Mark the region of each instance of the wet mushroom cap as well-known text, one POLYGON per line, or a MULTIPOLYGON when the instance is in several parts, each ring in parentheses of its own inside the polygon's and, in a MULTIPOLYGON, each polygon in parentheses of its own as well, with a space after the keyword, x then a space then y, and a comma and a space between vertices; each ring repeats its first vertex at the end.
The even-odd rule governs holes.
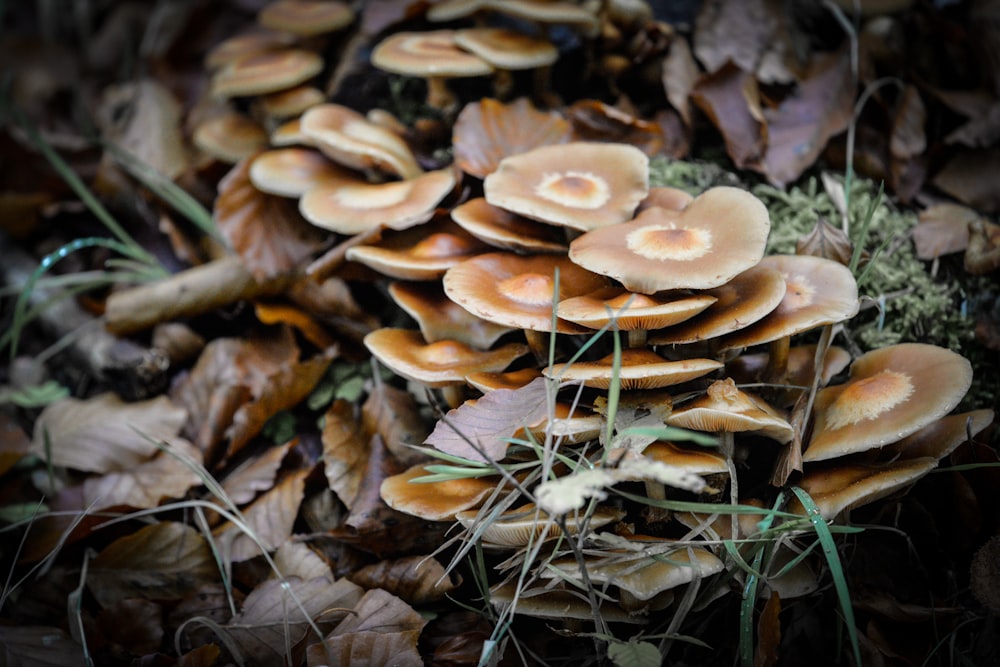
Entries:
POLYGON ((470 257, 480 254, 488 249, 485 245, 445 219, 398 232, 388 232, 375 244, 354 246, 347 250, 346 256, 348 260, 361 263, 385 275, 402 280, 417 280, 428 281, 440 279, 449 268, 470 257))
POLYGON ((994 411, 989 409, 981 409, 970 412, 946 416, 922 428, 899 441, 885 447, 882 455, 903 459, 930 457, 940 460, 950 455, 957 447, 989 426, 994 421, 994 411))
POLYGON ((376 169, 406 179, 412 179, 423 173, 408 145, 401 137, 386 129, 371 122, 362 115, 345 106, 334 104, 322 104, 310 108, 301 117, 300 124, 301 132, 325 154, 338 163, 356 170, 376 169))
POLYGON ((532 220, 488 204, 482 197, 472 199, 452 209, 451 216, 454 221, 470 233, 492 246, 507 250, 528 253, 536 252, 557 253, 565 253, 568 247, 565 238, 564 231, 559 228, 532 220))
POLYGON ((308 109, 325 102, 325 94, 315 86, 303 85, 263 96, 260 100, 261 107, 270 119, 283 119, 300 115, 308 109))
POLYGON ((685 472, 699 475, 728 474, 729 470, 725 457, 710 449, 698 447, 683 447, 669 441, 655 441, 645 447, 642 451, 642 455, 656 461, 679 468, 685 472))
MULTIPOLYGON (((485 528, 480 534, 485 545, 505 547, 522 547, 542 538, 545 529, 544 535, 547 540, 563 535, 558 523, 546 522, 547 516, 544 511, 537 510, 535 505, 529 504, 502 512, 483 524, 485 528)), ((616 508, 598 506, 590 516, 587 522, 587 530, 595 530, 624 517, 624 511, 616 508)), ((456 514, 456 520, 467 529, 473 530, 480 513, 471 509, 456 514)), ((567 515, 565 524, 569 535, 577 534, 584 521, 582 516, 567 515)))
POLYGON ((615 370, 613 354, 593 362, 578 361, 571 364, 556 364, 543 370, 544 376, 557 378, 563 382, 578 381, 589 387, 607 389, 617 376, 622 390, 657 388, 679 384, 704 375, 722 367, 722 363, 708 359, 688 359, 677 361, 670 361, 645 348, 630 348, 621 351, 619 368, 615 370))
POLYGON ((253 155, 267 146, 268 140, 267 133, 259 123, 244 114, 233 111, 209 119, 199 124, 195 129, 192 138, 195 146, 213 158, 226 163, 233 164, 253 155))
POLYGON ((496 480, 487 478, 462 478, 444 481, 425 483, 416 483, 412 480, 432 474, 422 465, 417 465, 402 473, 388 477, 381 483, 380 496, 392 509, 432 521, 452 521, 458 512, 477 506, 485 500, 496 489, 496 480))
POLYGON ((720 286, 758 263, 762 259, 770 226, 769 215, 763 203, 749 192, 733 187, 717 187, 700 194, 682 212, 656 207, 647 208, 628 222, 587 232, 571 242, 569 256, 573 261, 594 272, 614 278, 631 291, 648 294, 670 289, 708 289, 720 286))
POLYGON ((419 32, 397 32, 378 43, 372 52, 370 61, 374 67, 392 73, 417 77, 438 77, 447 78, 484 76, 494 71, 491 65, 478 56, 463 50, 456 45, 454 39, 455 32, 451 30, 436 30, 419 32))
POLYGON ((813 435, 803 455, 803 462, 817 461, 846 455, 886 445, 900 440, 947 414, 962 400, 972 383, 972 365, 962 356, 945 348, 919 343, 904 343, 874 350, 861 356, 852 364, 849 379, 845 384, 828 387, 818 392, 815 398, 813 435))
MULTIPOLYGON (((577 266, 564 257, 547 255, 523 257, 512 253, 497 252, 482 255, 462 262, 447 271, 443 280, 445 291, 449 298, 479 317, 503 325, 536 331, 550 331, 552 326, 553 291, 560 300, 591 291, 607 284, 606 280, 577 266), (557 268, 559 273, 558 287, 553 279, 557 268)), ((557 331, 561 333, 586 333, 588 329, 557 319, 557 331)))
POLYGON ((564 300, 559 303, 557 311, 560 318, 594 329, 599 329, 614 320, 618 329, 625 331, 637 329, 658 329, 688 320, 715 303, 715 297, 703 294, 660 293, 649 296, 630 292, 623 288, 610 286, 588 294, 564 300))
POLYGON ((516 343, 508 343, 494 350, 480 351, 458 342, 448 340, 425 343, 419 331, 391 328, 383 328, 371 332, 364 337, 364 343, 373 356, 397 374, 407 379, 432 387, 442 387, 463 382, 467 374, 478 371, 500 372, 516 359, 529 351, 527 345, 516 343))
POLYGON ((451 192, 455 184, 455 172, 451 169, 446 169, 430 172, 409 180, 372 184, 359 177, 351 180, 331 180, 307 190, 299 201, 299 210, 308 221, 317 226, 346 235, 358 234, 382 226, 399 231, 430 220, 438 203, 451 192))
POLYGON ((334 164, 326 157, 314 149, 297 147, 285 147, 264 152, 253 158, 250 165, 249 178, 256 188, 267 193, 287 197, 300 197, 308 190, 327 180, 351 178, 351 174, 345 169, 334 164))
POLYGON ((694 200, 694 196, 681 189, 665 186, 659 186, 655 187, 650 187, 647 197, 642 201, 637 209, 636 213, 639 213, 648 208, 654 207, 658 207, 670 210, 681 211, 694 200))
POLYGON ((667 419, 667 425, 707 432, 755 432, 782 443, 790 441, 794 435, 794 429, 783 417, 760 398, 738 389, 730 377, 710 384, 706 394, 675 410, 667 419))
POLYGON ((506 70, 517 70, 541 67, 553 64, 559 57, 558 48, 546 38, 533 36, 504 28, 467 28, 455 32, 454 39, 456 45, 478 56, 495 67, 506 70))
POLYGON ((350 24, 354 18, 354 12, 347 3, 327 0, 274 0, 263 7, 257 15, 257 24, 272 29, 307 37, 335 31, 350 24))
POLYGON ((298 49, 285 49, 277 51, 268 51, 243 57, 227 64, 218 70, 212 78, 211 87, 213 96, 224 98, 266 94, 275 92, 299 85, 317 75, 323 68, 323 59, 318 55, 309 51, 298 49))
POLYGON ((638 204, 648 193, 648 158, 637 148, 624 144, 581 142, 568 143, 541 147, 502 159, 497 169, 485 178, 484 187, 486 201, 493 205, 539 221, 585 231, 629 220, 638 204))
MULTIPOLYGON (((457 340, 473 347, 483 349, 491 347, 499 337, 513 330, 511 327, 502 326, 475 316, 446 297, 440 282, 421 282, 397 281, 390 284, 388 288, 389 294, 400 307, 417 321, 424 339, 428 342, 435 342, 441 340, 457 340)), ((472 383, 467 376, 466 380, 472 383)))
POLYGON ((857 283, 849 269, 836 261, 808 255, 772 255, 761 260, 760 266, 779 270, 787 283, 785 292, 780 304, 764 317, 753 324, 723 337, 720 342, 720 349, 731 349, 769 342, 825 325, 842 321, 853 317, 858 311, 857 283))

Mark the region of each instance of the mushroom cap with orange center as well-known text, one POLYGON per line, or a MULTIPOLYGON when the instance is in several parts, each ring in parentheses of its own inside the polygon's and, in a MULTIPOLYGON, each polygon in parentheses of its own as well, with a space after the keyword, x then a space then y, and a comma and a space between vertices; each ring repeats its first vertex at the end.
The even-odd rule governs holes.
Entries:
POLYGON ((688 359, 677 361, 670 361, 645 348, 629 348, 621 351, 619 368, 614 368, 614 354, 593 362, 578 361, 571 364, 556 364, 543 370, 546 376, 555 377, 564 382, 578 381, 589 387, 607 389, 616 378, 624 390, 657 388, 679 384, 704 375, 722 367, 722 363, 708 359, 688 359))
POLYGON ((557 311, 559 317, 597 330, 615 319, 617 328, 624 331, 639 329, 660 329, 686 320, 696 315, 715 303, 715 298, 705 294, 661 293, 652 295, 635 294, 621 287, 604 287, 589 294, 564 300, 559 303, 557 311))
POLYGON ((364 343, 373 356, 397 374, 407 379, 432 387, 443 387, 463 383, 466 375, 476 371, 498 372, 505 369, 511 362, 530 351, 526 345, 518 343, 508 343, 494 350, 480 351, 456 341, 445 340, 428 343, 424 341, 419 331, 391 328, 382 328, 371 332, 364 337, 364 343))
MULTIPOLYGON (((607 284, 606 279, 579 267, 564 257, 548 255, 524 256, 503 252, 484 254, 464 261, 449 269, 442 280, 448 297, 475 315, 498 324, 536 331, 552 331, 553 292, 561 300, 592 291, 607 284), (559 283, 555 282, 556 268, 559 274, 559 283)), ((557 331, 561 333, 586 333, 589 329, 561 320, 556 320, 557 331)))
POLYGON ((774 255, 763 258, 759 266, 779 270, 787 285, 781 301, 769 314, 752 324, 722 338, 719 349, 731 349, 769 342, 825 325, 845 320, 854 316, 858 310, 857 284, 850 270, 838 262, 820 257, 801 255, 774 255))
POLYGON ((813 435, 802 457, 805 462, 823 460, 855 453, 897 442, 947 414, 962 400, 972 383, 972 365, 962 356, 945 348, 919 343, 903 343, 871 351, 858 358, 852 365, 849 379, 845 384, 828 387, 818 392, 815 401, 813 435))
POLYGON ((402 280, 438 280, 451 267, 468 258, 485 252, 489 248, 447 219, 440 220, 401 231, 384 233, 378 242, 370 245, 357 245, 348 249, 346 255, 347 260, 361 263, 385 275, 402 280))
POLYGON ((342 2, 326 0, 274 0, 263 7, 257 15, 257 23, 267 28, 307 37, 335 31, 350 24, 354 18, 354 13, 349 4, 342 2))
POLYGON ((648 193, 648 158, 637 148, 624 144, 580 142, 570 142, 564 144, 544 146, 502 159, 496 170, 485 178, 484 187, 486 201, 493 205, 539 221, 585 231, 629 220, 639 203, 648 193))
POLYGON ((480 478, 461 478, 443 481, 425 483, 412 481, 432 474, 421 464, 413 467, 402 473, 385 478, 381 483, 380 495, 387 505, 395 510, 431 521, 447 521, 454 520, 457 513, 479 505, 496 489, 496 479, 480 478))
POLYGON ((769 215, 763 203, 749 192, 733 187, 715 187, 698 196, 682 212, 656 207, 648 208, 628 222, 587 232, 571 242, 569 256, 573 261, 590 270, 616 279, 631 291, 648 294, 670 289, 707 289, 720 286, 758 263, 762 259, 770 226, 769 215))
POLYGON ((310 51, 289 48, 280 50, 266 51, 241 57, 221 67, 212 77, 211 88, 213 97, 223 98, 267 94, 294 87, 317 75, 323 68, 323 59, 318 55, 310 51))
POLYGON ((761 399, 738 389, 731 377, 711 384, 705 395, 674 411, 667 419, 667 425, 707 432, 755 432, 782 443, 790 441, 794 434, 793 428, 780 414, 761 399))

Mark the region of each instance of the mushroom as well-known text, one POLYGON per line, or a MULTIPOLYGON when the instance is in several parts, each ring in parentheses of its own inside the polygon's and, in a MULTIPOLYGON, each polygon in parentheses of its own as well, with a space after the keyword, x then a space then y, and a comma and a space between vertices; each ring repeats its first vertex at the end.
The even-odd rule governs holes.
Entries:
POLYGON ((538 222, 515 214, 487 203, 482 197, 472 199, 452 209, 451 216, 454 221, 468 232, 492 246, 521 253, 553 253, 564 254, 567 249, 564 232, 557 227, 538 222))
POLYGON ((544 375, 566 382, 579 382, 588 387, 607 389, 617 377, 622 390, 659 388, 679 384, 704 375, 722 367, 722 363, 708 359, 686 359, 678 361, 670 361, 645 348, 628 348, 621 351, 619 368, 615 370, 613 353, 595 362, 578 361, 571 364, 556 364, 543 370, 544 375))
POLYGON ((346 251, 346 259, 366 265, 385 275, 404 280, 439 280, 449 268, 470 257, 478 255, 489 248, 447 219, 437 221, 402 231, 385 233, 377 243, 352 246, 346 251))
POLYGON ((851 366, 850 378, 845 384, 828 387, 818 392, 815 400, 813 433, 802 458, 804 462, 814 462, 868 450, 901 440, 950 412, 961 400, 971 385, 972 369, 969 361, 960 355, 947 349, 922 343, 903 343, 871 351, 858 358, 851 366))
POLYGON ((470 532, 483 525, 482 531, 478 533, 485 546, 497 548, 511 548, 524 547, 540 539, 550 539, 567 535, 576 535, 584 525, 589 530, 595 530, 623 518, 625 513, 621 509, 609 507, 598 507, 588 514, 585 521, 583 516, 567 515, 565 525, 567 533, 563 533, 558 524, 547 521, 547 515, 533 504, 528 504, 507 510, 495 516, 483 517, 483 511, 469 510, 456 513, 456 520, 470 532))
POLYGON ((995 411, 988 409, 981 409, 965 413, 946 416, 924 427, 904 438, 883 448, 881 454, 893 458, 908 459, 926 457, 931 457, 940 460, 948 456, 960 445, 983 430, 993 422, 995 411))
POLYGON ((640 204, 636 212, 639 213, 648 208, 658 207, 670 210, 680 211, 687 207, 695 198, 685 191, 677 188, 666 186, 650 187, 647 197, 640 204))
MULTIPOLYGON (((815 363, 817 344, 792 346, 788 351, 786 381, 790 387, 786 394, 787 404, 793 403, 807 387, 811 387, 816 373, 815 363)), ((756 354, 743 354, 726 363, 727 373, 739 384, 763 382, 770 365, 768 353, 756 354)), ((819 387, 826 386, 834 376, 846 369, 851 360, 850 352, 838 346, 830 346, 825 350, 819 381, 819 387)))
MULTIPOLYGON (((543 588, 531 588, 518 590, 515 583, 504 583, 491 587, 489 599, 491 604, 500 611, 512 607, 514 613, 537 618, 558 620, 564 622, 568 619, 592 620, 595 613, 589 602, 582 598, 577 589, 558 584, 554 586, 549 585, 543 588)), ((642 624, 649 620, 644 616, 630 614, 619 605, 603 596, 598 598, 600 615, 605 621, 621 623, 642 624)))
POLYGON ((477 55, 495 68, 494 90, 497 97, 502 98, 506 97, 513 86, 512 71, 535 69, 535 96, 540 98, 548 93, 549 70, 559 57, 559 49, 546 38, 533 36, 505 28, 479 27, 457 30, 454 36, 454 41, 459 47, 477 55))
POLYGON ((423 463, 412 467, 402 473, 385 478, 381 483, 380 495, 387 505, 395 510, 431 521, 453 521, 457 513, 477 506, 496 490, 496 480, 483 477, 475 478, 459 478, 450 480, 430 482, 414 482, 420 478, 432 475, 423 463))
POLYGON ((268 140, 267 133, 261 125, 246 115, 235 111, 228 111, 204 121, 195 128, 192 139, 196 147, 213 158, 227 164, 234 164, 253 155, 266 147, 268 140))
POLYGON ((518 370, 497 373, 485 372, 476 372, 466 375, 466 382, 483 393, 497 389, 517 389, 525 386, 533 380, 542 376, 541 371, 535 368, 529 367, 518 370))
POLYGON ((256 188, 267 193, 285 197, 298 198, 310 189, 325 181, 350 179, 353 175, 347 170, 332 163, 329 159, 314 149, 297 147, 288 147, 262 152, 251 160, 249 174, 250 179, 256 188))
POLYGON ((564 144, 540 147, 503 159, 495 172, 488 175, 484 182, 485 199, 488 203, 533 219, 584 231, 629 220, 639 203, 648 193, 648 158, 638 149, 625 144, 572 142, 564 144))
POLYGON ((378 69, 401 75, 426 78, 427 84, 427 105, 440 110, 448 110, 456 104, 455 96, 448 89, 446 80, 450 78, 483 76, 492 73, 493 67, 478 56, 461 49, 455 44, 453 30, 436 30, 421 32, 397 32, 382 40, 372 51, 370 63, 378 69))
POLYGON ((259 101, 260 107, 265 115, 270 119, 274 121, 298 116, 310 108, 324 102, 326 98, 323 92, 314 86, 301 85, 295 87, 262 96, 259 101))
POLYGON ((440 282, 408 282, 398 281, 390 284, 388 288, 389 294, 400 307, 417 321, 422 335, 427 342, 435 342, 441 340, 456 340, 475 348, 484 349, 493 345, 499 337, 511 331, 512 328, 496 324, 476 317, 446 297, 440 282))
POLYGON ((295 41, 295 36, 288 33, 257 29, 253 31, 235 35, 224 40, 212 47, 205 58, 205 67, 212 70, 220 68, 245 57, 271 51, 280 51, 291 46, 295 41))
POLYGON ((350 24, 354 19, 354 12, 347 3, 327 0, 274 0, 262 8, 257 14, 257 23, 264 27, 305 37, 309 37, 336 31, 350 24))
POLYGON ((494 350, 479 351, 457 341, 445 340, 428 343, 424 341, 419 331, 391 328, 383 328, 371 332, 365 336, 363 342, 373 356, 395 373, 409 380, 434 388, 441 388, 449 407, 458 407, 464 398, 465 375, 477 371, 501 371, 516 359, 529 351, 526 345, 515 343, 508 343, 494 350))
POLYGON ((749 192, 733 187, 715 187, 698 196, 682 212, 651 206, 628 222, 587 232, 571 242, 569 255, 572 261, 594 272, 613 277, 631 291, 647 294, 669 289, 708 289, 722 285, 761 260, 770 227, 769 216, 765 205, 749 192))
POLYGON ((242 57, 224 65, 212 76, 211 89, 213 97, 224 98, 257 95, 272 93, 299 85, 317 75, 323 68, 323 61, 320 56, 310 51, 289 48, 281 50, 261 52, 242 57))

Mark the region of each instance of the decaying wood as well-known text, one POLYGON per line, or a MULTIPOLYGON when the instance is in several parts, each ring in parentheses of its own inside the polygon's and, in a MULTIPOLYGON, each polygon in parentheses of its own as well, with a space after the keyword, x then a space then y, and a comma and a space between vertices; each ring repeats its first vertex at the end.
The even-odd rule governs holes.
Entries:
MULTIPOLYGON (((165 387, 169 360, 164 352, 155 348, 148 348, 132 340, 119 338, 105 329, 101 320, 84 310, 71 295, 59 288, 36 284, 29 295, 29 307, 45 304, 35 320, 49 336, 57 340, 65 338, 69 341, 65 353, 83 371, 106 383, 126 400, 139 400, 161 393, 165 387)), ((26 285, 39 262, 29 254, 0 236, 0 251, 5 259, 0 264, 0 278, 4 284, 21 289, 26 285)))

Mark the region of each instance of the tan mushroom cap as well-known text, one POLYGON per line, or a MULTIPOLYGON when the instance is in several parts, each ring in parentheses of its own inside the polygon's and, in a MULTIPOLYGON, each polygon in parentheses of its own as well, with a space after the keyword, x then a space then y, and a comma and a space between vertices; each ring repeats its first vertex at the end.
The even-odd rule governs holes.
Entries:
MULTIPOLYGON (((558 587, 532 588, 516 592, 514 583, 507 583, 494 586, 490 589, 490 603, 499 610, 513 605, 516 597, 517 604, 513 613, 536 618, 565 620, 570 619, 592 620, 594 612, 589 602, 579 596, 579 592, 575 590, 567 590, 558 587)), ((600 597, 599 602, 599 612, 606 621, 621 623, 644 624, 649 621, 645 615, 631 614, 612 601, 600 597)))
MULTIPOLYGON (((449 298, 479 317, 500 324, 528 330, 545 332, 552 330, 552 307, 554 290, 560 300, 591 291, 606 284, 606 280, 579 267, 564 257, 547 255, 523 257, 512 253, 497 252, 486 254, 464 261, 448 270, 443 279, 445 291, 449 298), (553 279, 557 268, 559 273, 559 284, 553 279)), ((556 325, 558 333, 584 333, 589 330, 574 324, 557 320, 556 325)))
POLYGON ((723 285, 704 291, 703 294, 714 297, 716 301, 703 312, 686 321, 649 335, 649 343, 657 345, 690 343, 715 338, 744 328, 766 316, 780 304, 786 289, 786 283, 780 271, 760 264, 744 271, 723 285))
POLYGON ((488 204, 484 198, 474 198, 452 209, 451 216, 454 221, 473 235, 494 247, 517 252, 565 253, 568 247, 565 238, 564 230, 520 216, 500 208, 488 204))
POLYGON ((456 45, 478 56, 495 67, 506 70, 517 70, 548 66, 556 62, 559 56, 558 48, 546 38, 533 36, 517 31, 504 28, 484 28, 464 28, 455 32, 454 41, 456 45))
POLYGON ((686 320, 702 312, 716 301, 715 297, 703 294, 665 293, 650 295, 637 294, 620 287, 609 286, 588 294, 560 301, 557 311, 560 318, 594 329, 599 329, 614 319, 619 330, 627 331, 637 329, 660 329, 686 320))
MULTIPOLYGON (((791 346, 788 351, 787 371, 785 379, 787 384, 802 387, 811 387, 815 373, 815 360, 817 344, 791 346)), ((738 384, 761 382, 767 369, 769 358, 769 352, 751 354, 742 354, 727 363, 727 371, 738 384)), ((847 350, 838 346, 830 346, 824 356, 820 377, 819 386, 823 387, 828 384, 833 377, 846 369, 851 360, 851 355, 847 350)))
POLYGON ((380 489, 381 498, 393 509, 431 521, 452 521, 458 512, 477 506, 495 491, 497 480, 487 478, 462 478, 451 480, 425 483, 412 481, 418 478, 431 475, 424 465, 417 465, 400 474, 391 476, 383 480, 380 489))
POLYGON ((919 343, 903 343, 871 351, 861 356, 852 364, 849 382, 818 391, 815 401, 813 434, 802 461, 818 461, 863 451, 901 440, 950 412, 961 400, 972 384, 972 365, 962 356, 945 348, 919 343))
POLYGON ((287 197, 300 197, 307 191, 325 181, 348 179, 352 178, 351 172, 334 164, 326 157, 314 149, 295 147, 285 147, 264 152, 251 159, 249 178, 256 188, 267 193, 287 197))
POLYGON ((639 213, 648 208, 657 207, 670 210, 681 211, 686 207, 696 198, 682 189, 666 186, 657 186, 655 187, 650 187, 647 197, 639 204, 636 213, 639 213))
MULTIPOLYGON (((834 462, 826 465, 807 469, 798 485, 810 495, 825 520, 831 520, 842 512, 879 500, 914 482, 935 468, 938 460, 930 456, 899 461, 889 464, 876 465, 834 462)), ((796 497, 789 505, 788 511, 804 515, 805 509, 796 497)))
POLYGON ((969 412, 946 416, 926 426, 897 442, 883 448, 883 455, 905 459, 931 457, 940 460, 950 455, 958 446, 990 425, 994 419, 994 411, 990 409, 982 409, 969 412))
POLYGON ((250 32, 236 35, 226 39, 213 46, 205 58, 205 66, 210 69, 216 69, 245 57, 265 52, 282 50, 292 45, 295 41, 295 37, 291 34, 267 30, 257 30, 250 32))
POLYGON ((425 343, 419 331, 391 328, 382 328, 371 332, 365 336, 363 342, 373 356, 397 374, 407 379, 432 387, 442 387, 462 383, 467 374, 478 371, 500 372, 516 359, 529 351, 527 345, 516 343, 508 343, 494 350, 480 351, 456 341, 437 341, 433 343, 425 343))
POLYGON ((263 96, 260 100, 261 107, 266 115, 272 119, 282 119, 300 115, 308 109, 324 102, 326 98, 324 93, 316 87, 307 85, 303 85, 263 96))
POLYGON ((409 180, 372 184, 360 179, 329 181, 308 190, 299 201, 299 210, 308 221, 317 226, 346 235, 358 234, 382 226, 397 230, 415 226, 431 219, 439 202, 453 190, 455 183, 455 173, 451 168, 430 172, 409 180))
POLYGON ((334 104, 322 104, 310 108, 301 117, 300 126, 302 134, 309 138, 323 152, 337 162, 353 169, 362 170, 377 169, 407 179, 415 178, 423 172, 405 141, 394 133, 369 121, 362 115, 345 106, 334 104))
MULTIPOLYGON (((622 390, 643 389, 651 389, 679 384, 704 375, 722 367, 722 363, 708 359, 688 359, 677 361, 670 361, 645 348, 630 348, 622 350, 617 375, 622 390)), ((589 387, 607 389, 616 375, 614 367, 614 354, 593 362, 578 361, 571 364, 556 364, 543 370, 543 375, 560 379, 563 383, 578 381, 589 387)))
POLYGON ((576 4, 562 0, 487 0, 486 7, 510 16, 541 23, 569 25, 581 29, 587 36, 593 36, 599 29, 600 23, 596 15, 586 8, 576 4))
POLYGON ((561 144, 570 141, 572 132, 569 122, 556 111, 542 111, 534 107, 527 98, 523 97, 506 104, 494 99, 488 98, 467 104, 458 115, 453 127, 452 142, 454 149, 455 162, 463 172, 479 178, 484 178, 497 169, 502 159, 545 145, 561 144))
POLYGON ((720 349, 730 349, 764 343, 853 317, 858 311, 857 285, 849 269, 836 261, 805 255, 776 255, 765 257, 759 265, 780 271, 787 283, 785 293, 779 305, 770 313, 753 324, 721 338, 720 349))
POLYGON ((483 349, 491 347, 499 337, 514 329, 487 321, 473 315, 447 298, 440 283, 436 282, 397 282, 390 283, 388 288, 389 294, 400 307, 417 321, 422 335, 427 342, 435 342, 441 340, 455 340, 476 348, 483 349))
POLYGON ((701 194, 680 212, 657 207, 648 208, 629 222, 588 232, 574 240, 570 246, 569 256, 575 262, 594 272, 615 278, 631 291, 649 294, 670 289, 707 289, 720 286, 758 263, 762 258, 770 226, 769 215, 763 203, 747 191, 730 187, 715 187, 701 194))
POLYGON ((523 439, 527 439, 529 432, 536 442, 544 442, 549 434, 559 445, 571 445, 598 439, 606 424, 603 415, 589 412, 584 408, 562 401, 557 401, 554 406, 551 420, 545 417, 536 424, 518 430, 513 437, 523 439))
POLYGON ((213 158, 225 163, 233 164, 253 155, 267 146, 268 140, 267 133, 261 125, 251 118, 241 113, 230 111, 204 121, 195 128, 192 138, 195 146, 213 158))
POLYGON ((314 52, 298 49, 285 49, 277 51, 267 51, 243 57, 227 64, 217 71, 212 79, 211 87, 213 96, 224 98, 267 94, 300 85, 320 72, 324 65, 322 58, 314 52))
MULTIPOLYGON (((535 504, 529 504, 505 511, 487 521, 483 530, 480 534, 485 545, 500 547, 522 547, 540 539, 553 539, 563 534, 558 524, 546 521, 548 515, 543 511, 537 510, 535 504)), ((588 530, 595 530, 624 517, 624 511, 617 508, 598 506, 593 512, 586 523, 588 530)), ((467 529, 472 530, 480 516, 480 512, 473 510, 456 513, 456 520, 467 529)), ((566 526, 569 535, 577 535, 584 522, 582 516, 570 514, 566 516, 566 526)))
POLYGON ((278 147, 293 146, 297 145, 302 146, 313 146, 314 142, 303 134, 301 130, 301 117, 289 120, 275 128, 271 133, 270 140, 272 146, 278 147))
POLYGON ((455 31, 449 30, 435 30, 419 32, 397 32, 378 43, 372 52, 370 61, 374 67, 392 73, 417 77, 435 77, 450 78, 483 76, 493 72, 493 67, 481 58, 458 47, 454 41, 455 31))
POLYGON ((584 231, 630 220, 639 202, 646 197, 648 190, 648 159, 639 149, 626 144, 570 142, 564 144, 544 146, 502 159, 496 171, 487 176, 484 182, 485 198, 491 204, 533 219, 584 231))
POLYGON ((425 17, 428 21, 435 22, 444 22, 453 21, 470 15, 486 6, 488 0, 436 0, 427 10, 425 17))
POLYGON ((376 244, 354 246, 348 249, 346 255, 348 260, 363 264, 385 275, 402 280, 417 280, 428 281, 440 279, 449 268, 468 258, 485 252, 488 248, 479 241, 449 221, 442 220, 397 232, 386 232, 376 244))
POLYGON ((506 389, 511 390, 520 388, 525 386, 535 379, 542 376, 541 371, 536 368, 530 367, 522 369, 497 373, 479 372, 471 373, 466 376, 466 383, 484 393, 498 389, 506 389))
POLYGON ((789 442, 794 437, 794 429, 781 415, 760 398, 738 389, 731 377, 710 384, 706 394, 675 410, 667 419, 667 425, 707 432, 755 432, 781 443, 789 442))
POLYGON ((660 440, 647 445, 642 451, 642 455, 656 461, 664 463, 689 473, 700 475, 728 474, 729 470, 725 457, 710 449, 695 447, 684 447, 668 441, 660 440))
POLYGON ((258 24, 271 29, 308 37, 336 31, 350 24, 354 18, 354 12, 347 3, 330 0, 274 0, 262 8, 257 16, 258 24))

